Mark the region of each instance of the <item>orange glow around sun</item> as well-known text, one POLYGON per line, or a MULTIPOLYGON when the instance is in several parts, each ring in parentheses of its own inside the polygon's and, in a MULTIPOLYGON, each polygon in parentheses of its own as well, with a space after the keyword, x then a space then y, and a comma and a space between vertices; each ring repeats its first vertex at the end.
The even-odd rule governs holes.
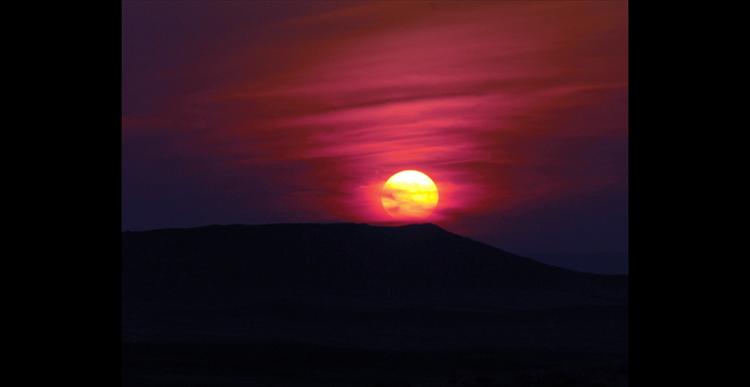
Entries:
POLYGON ((405 170, 392 175, 384 184, 381 195, 381 203, 386 212, 394 218, 406 220, 411 219, 423 219, 428 217, 433 211, 437 205, 439 200, 438 189, 433 180, 427 175, 419 171, 413 170, 405 170))

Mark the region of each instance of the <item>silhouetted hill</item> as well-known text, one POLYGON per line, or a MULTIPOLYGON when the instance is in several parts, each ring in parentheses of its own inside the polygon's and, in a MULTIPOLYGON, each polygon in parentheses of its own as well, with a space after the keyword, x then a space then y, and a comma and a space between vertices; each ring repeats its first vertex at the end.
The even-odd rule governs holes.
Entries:
MULTIPOLYGON (((524 322, 540 310, 562 316, 587 313, 607 318, 626 304, 626 277, 597 275, 575 272, 543 264, 446 231, 433 224, 384 227, 361 224, 275 224, 258 226, 235 225, 133 232, 123 232, 123 293, 126 328, 141 333, 165 330, 169 334, 215 331, 225 335, 245 336, 252 333, 247 327, 253 324, 278 326, 290 321, 321 321, 336 316, 337 320, 386 320, 396 314, 405 327, 412 318, 415 328, 430 321, 424 316, 433 315, 432 322, 453 322, 463 319, 489 321, 511 314, 524 322)), ((288 328, 295 336, 306 328, 288 328)), ((497 340, 511 340, 512 333, 497 340)))
POLYGON ((620 386, 627 382, 627 277, 580 273, 549 266, 451 233, 431 224, 385 227, 356 224, 279 224, 258 226, 233 225, 123 233, 123 384, 129 386, 369 386, 514 386, 543 385, 620 386))
POLYGON ((185 301, 191 303, 204 299, 208 302, 239 303, 259 297, 291 298, 314 303, 386 306, 430 306, 472 308, 524 308, 581 305, 622 305, 625 301, 625 277, 596 275, 574 272, 542 264, 451 233, 431 224, 412 225, 399 227, 379 227, 361 224, 278 224, 262 226, 212 226, 190 229, 123 232, 123 250, 126 297, 142 295, 148 299, 164 297, 175 302, 185 301))

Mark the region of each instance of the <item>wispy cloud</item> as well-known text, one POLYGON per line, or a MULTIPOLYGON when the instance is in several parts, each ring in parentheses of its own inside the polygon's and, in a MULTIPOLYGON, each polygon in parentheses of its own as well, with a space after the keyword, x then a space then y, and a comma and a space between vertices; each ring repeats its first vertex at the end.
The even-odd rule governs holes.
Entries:
MULTIPOLYGON (((182 10, 181 20, 200 19, 205 33, 195 40, 170 37, 168 54, 190 46, 179 64, 172 59, 159 60, 160 53, 150 50, 149 67, 132 62, 123 75, 132 92, 125 94, 124 147, 137 148, 139 139, 152 138, 192 162, 183 166, 210 165, 210 177, 196 177, 193 185, 213 184, 212 200, 259 219, 286 217, 278 220, 333 219, 375 222, 389 219, 379 204, 379 188, 389 175, 401 169, 420 169, 434 178, 442 192, 434 221, 470 226, 472 217, 503 216, 527 208, 536 208, 563 198, 588 195, 592 192, 626 189, 627 124, 626 119, 626 2, 614 1, 477 2, 374 2, 310 5, 287 17, 271 6, 248 5, 201 10, 182 10), (263 23, 258 15, 246 28, 235 15, 265 14, 274 22, 263 23)), ((127 157, 158 164, 159 147, 129 151, 127 157)), ((168 171, 155 167, 137 172, 139 185, 168 171)), ((128 45, 131 57, 150 44, 136 39, 128 45)))

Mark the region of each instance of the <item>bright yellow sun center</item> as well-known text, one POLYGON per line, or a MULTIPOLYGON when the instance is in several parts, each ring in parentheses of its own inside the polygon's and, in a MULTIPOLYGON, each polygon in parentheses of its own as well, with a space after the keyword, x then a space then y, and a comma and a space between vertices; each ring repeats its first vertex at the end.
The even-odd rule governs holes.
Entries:
POLYGON ((395 218, 404 219, 422 219, 429 216, 437 205, 439 198, 437 186, 430 177, 420 171, 412 170, 405 170, 392 175, 385 183, 382 190, 381 199, 383 207, 389 214, 395 218))

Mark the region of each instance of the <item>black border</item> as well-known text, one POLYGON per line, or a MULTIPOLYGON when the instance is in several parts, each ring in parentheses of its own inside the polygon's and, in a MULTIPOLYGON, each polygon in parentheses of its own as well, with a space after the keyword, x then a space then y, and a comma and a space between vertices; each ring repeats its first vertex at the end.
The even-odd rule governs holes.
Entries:
POLYGON ((13 297, 22 296, 20 309, 8 311, 6 315, 19 322, 20 331, 10 331, 8 338, 20 340, 18 352, 10 351, 10 356, 29 368, 22 370, 10 367, 21 376, 22 384, 116 386, 121 384, 120 279, 121 199, 121 6, 119 1, 101 2, 51 2, 28 4, 26 9, 5 9, 13 34, 9 37, 21 50, 12 52, 10 56, 19 69, 8 74, 8 79, 19 83, 19 92, 11 96, 24 110, 9 109, 10 114, 19 118, 18 123, 6 126, 24 137, 5 142, 6 149, 17 152, 12 158, 24 167, 23 180, 10 180, 11 186, 17 191, 23 204, 9 202, 10 209, 23 212, 19 223, 9 222, 8 227, 20 231, 9 242, 18 245, 5 256, 26 267, 4 272, 15 282, 13 297))

